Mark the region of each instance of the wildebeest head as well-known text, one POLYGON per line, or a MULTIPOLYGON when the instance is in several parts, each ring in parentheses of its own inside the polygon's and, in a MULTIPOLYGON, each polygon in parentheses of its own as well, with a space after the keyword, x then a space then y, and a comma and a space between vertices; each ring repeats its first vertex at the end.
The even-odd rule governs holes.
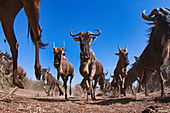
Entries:
POLYGON ((41 73, 42 73, 43 76, 42 77, 43 80, 45 85, 46 84, 47 86, 48 75, 50 71, 50 67, 48 68, 43 68, 41 73))
POLYGON ((80 56, 81 60, 83 60, 85 62, 90 59, 90 55, 91 41, 93 41, 97 38, 96 37, 100 35, 101 31, 97 29, 94 29, 100 33, 96 34, 95 34, 90 31, 85 32, 87 33, 81 32, 75 35, 74 35, 71 33, 75 31, 76 30, 72 30, 70 33, 70 34, 74 39, 75 41, 79 41, 80 43, 80 47, 81 51, 80 56))
POLYGON ((118 44, 119 53, 116 53, 114 54, 119 56, 119 60, 123 63, 121 64, 125 64, 123 65, 125 66, 129 65, 129 61, 128 56, 127 47, 127 45, 125 49, 120 49, 119 45, 118 44))
POLYGON ((63 41, 63 47, 57 48, 54 47, 55 45, 55 43, 53 43, 53 49, 54 51, 53 50, 54 54, 54 64, 57 69, 60 65, 62 57, 65 56, 66 49, 64 50, 65 43, 63 41))
MULTIPOLYGON (((165 38, 170 39, 170 13, 167 12, 164 8, 160 8, 160 10, 157 8, 155 8, 149 15, 145 15, 145 11, 146 11, 145 9, 142 13, 143 20, 144 18, 145 20, 154 22, 155 25, 160 28, 160 30, 163 34, 165 37, 165 38)), ((168 8, 166 9, 170 11, 170 9, 169 10, 168 8)))
MULTIPOLYGON (((162 53, 163 63, 166 63, 169 58, 170 49, 169 44, 170 46, 170 39, 169 41, 170 37, 170 13, 167 12, 164 8, 160 8, 160 9, 155 8, 149 15, 145 15, 145 11, 146 11, 145 9, 142 13, 143 20, 144 18, 145 20, 153 22, 153 23, 150 24, 154 24, 150 37, 150 40, 154 41, 157 40, 157 41, 161 40, 161 45, 163 48, 162 53)), ((170 12, 170 9, 166 9, 169 10, 170 12)))

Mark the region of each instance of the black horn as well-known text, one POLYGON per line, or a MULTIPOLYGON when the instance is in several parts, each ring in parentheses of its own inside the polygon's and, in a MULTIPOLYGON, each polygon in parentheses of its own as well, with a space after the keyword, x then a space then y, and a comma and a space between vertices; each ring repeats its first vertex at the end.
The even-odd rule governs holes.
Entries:
POLYGON ((152 12, 148 15, 145 14, 146 10, 145 9, 142 13, 142 18, 148 21, 154 21, 154 18, 150 17, 153 16, 155 14, 157 14, 158 10, 156 7, 152 12))
POLYGON ((100 32, 97 34, 95 34, 89 31, 90 35, 99 36, 101 33, 102 32, 98 29, 96 29, 94 30, 100 32))
POLYGON ((71 36, 73 37, 81 35, 81 32, 75 35, 74 35, 71 33, 77 30, 72 30, 70 33, 71 36))

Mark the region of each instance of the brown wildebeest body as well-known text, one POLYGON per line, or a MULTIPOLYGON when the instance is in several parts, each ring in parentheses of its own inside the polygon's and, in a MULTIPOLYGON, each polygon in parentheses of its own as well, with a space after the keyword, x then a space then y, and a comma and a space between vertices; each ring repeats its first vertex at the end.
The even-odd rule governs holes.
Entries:
POLYGON ((54 57, 54 65, 57 70, 58 74, 57 72, 57 83, 59 80, 60 76, 61 76, 64 83, 65 91, 65 100, 68 100, 67 95, 67 83, 69 75, 71 77, 70 80, 70 96, 71 94, 71 86, 72 80, 74 76, 74 69, 73 65, 69 62, 65 55, 66 50, 64 50, 64 44, 63 42, 63 47, 59 48, 55 48, 53 43, 54 57))
POLYGON ((53 93, 54 91, 56 96, 56 92, 59 92, 60 90, 60 94, 58 95, 63 95, 63 93, 58 83, 57 82, 56 78, 50 73, 50 68, 48 69, 49 68, 45 68, 43 69, 42 70, 42 75, 44 76, 42 76, 44 83, 44 90, 49 97, 50 95, 50 90, 52 92, 51 95, 52 97, 53 93), (49 85, 49 88, 47 92, 46 87, 46 86, 49 85))
POLYGON ((41 74, 41 66, 39 62, 39 47, 47 45, 42 43, 41 42, 41 32, 42 30, 39 24, 39 12, 41 0, 0 0, 0 19, 4 33, 8 42, 9 43, 12 54, 13 62, 13 70, 14 78, 13 80, 14 84, 20 88, 24 88, 24 86, 17 76, 17 67, 18 49, 19 44, 17 41, 13 28, 14 21, 16 16, 20 10, 24 7, 24 10, 26 14, 29 21, 30 26, 31 30, 31 37, 36 47, 36 53, 35 68, 36 79, 40 80, 41 74))
POLYGON ((127 47, 127 45, 125 49, 120 49, 119 45, 118 44, 119 53, 116 53, 114 54, 119 56, 119 59, 116 67, 114 71, 114 77, 116 81, 116 85, 118 93, 118 94, 123 93, 123 89, 122 88, 123 82, 127 74, 127 70, 126 69, 129 64, 128 56, 127 47))
POLYGON ((148 21, 152 21, 154 25, 152 28, 148 45, 147 46, 141 55, 139 61, 139 63, 142 67, 144 71, 144 77, 140 76, 140 83, 141 85, 141 81, 145 86, 145 95, 147 92, 146 84, 153 72, 154 72, 156 69, 159 74, 161 86, 161 96, 165 95, 164 94, 163 81, 160 74, 160 66, 164 63, 166 63, 169 58, 169 50, 170 40, 169 42, 170 36, 170 14, 164 9, 162 8, 161 7, 159 11, 156 7, 150 14, 151 15, 145 15, 145 11, 143 11, 142 15, 143 19, 147 20, 148 21), (154 16, 154 17, 151 16, 155 15, 154 16), (144 79, 141 79, 142 78, 144 79))
MULTIPOLYGON (((1 84, 3 89, 3 75, 6 75, 4 74, 8 75, 6 78, 6 79, 10 85, 14 85, 9 81, 9 77, 13 76, 13 60, 9 59, 9 57, 5 54, 1 54, 0 56, 0 60, 1 70, 0 68, 1 76, 1 84)), ((18 75, 20 80, 23 82, 23 78, 26 76, 26 72, 24 68, 19 65, 18 66, 17 71, 17 75, 18 75)))
MULTIPOLYGON (((132 85, 133 85, 133 83, 137 80, 139 84, 140 80, 139 77, 141 76, 138 74, 144 74, 141 72, 142 68, 141 70, 142 66, 141 68, 140 65, 138 63, 139 58, 135 57, 136 61, 133 65, 133 67, 132 68, 128 70, 127 75, 125 78, 124 89, 125 92, 126 90, 126 89, 129 85, 132 91, 132 94, 135 95, 136 95, 132 85)), ((141 87, 140 84, 139 87, 141 87)))
POLYGON ((87 102, 88 100, 88 95, 92 94, 91 95, 93 100, 94 98, 95 100, 95 90, 97 83, 98 79, 102 74, 103 76, 103 67, 100 61, 96 59, 95 55, 92 49, 91 48, 91 41, 94 41, 99 34, 100 36, 101 31, 100 30, 96 30, 100 33, 96 34, 92 33, 93 32, 88 31, 85 33, 81 32, 75 35, 72 34, 73 31, 76 31, 74 30, 70 32, 70 34, 74 39, 74 41, 79 41, 80 43, 80 50, 81 48, 80 57, 81 59, 80 66, 79 70, 81 75, 84 77, 86 83, 87 91, 88 94, 87 93, 87 102), (94 85, 92 85, 93 80, 95 81, 94 85), (90 82, 90 86, 89 84, 90 82), (92 37, 93 36, 95 37, 92 37))

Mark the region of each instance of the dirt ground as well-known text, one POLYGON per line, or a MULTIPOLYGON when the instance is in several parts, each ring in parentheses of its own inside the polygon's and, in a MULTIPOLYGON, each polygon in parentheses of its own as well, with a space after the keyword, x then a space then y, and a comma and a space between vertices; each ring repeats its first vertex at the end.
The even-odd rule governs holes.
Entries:
MULTIPOLYGON (((155 112, 164 112, 162 113, 170 112, 170 88, 165 88, 165 91, 167 95, 168 96, 160 98, 160 92, 158 92, 150 93, 150 96, 146 97, 145 97, 143 93, 138 93, 136 97, 130 94, 127 95, 127 97, 113 98, 112 96, 108 97, 104 97, 104 98, 97 96, 97 101, 90 101, 90 103, 86 103, 86 99, 84 97, 80 96, 71 96, 69 97, 69 101, 65 101, 63 96, 59 97, 46 97, 46 94, 42 91, 34 91, 22 89, 17 90, 14 95, 10 95, 6 100, 0 101, 0 113, 12 112, 19 113, 27 112, 32 113, 36 112, 37 113, 51 113, 55 112, 60 113, 69 113, 67 112, 76 113, 90 113, 88 112, 95 113, 120 113, 118 112, 124 113, 128 112, 129 113, 139 113, 145 110, 147 113, 148 111, 149 110, 155 112)), ((0 90, 0 97, 3 97, 5 94, 3 90, 0 90)), ((12 89, 8 89, 7 93, 9 91, 12 89)))

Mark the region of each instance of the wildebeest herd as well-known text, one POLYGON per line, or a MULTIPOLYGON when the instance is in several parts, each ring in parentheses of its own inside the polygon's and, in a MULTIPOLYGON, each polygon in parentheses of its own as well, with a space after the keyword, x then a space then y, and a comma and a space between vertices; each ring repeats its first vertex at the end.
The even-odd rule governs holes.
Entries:
MULTIPOLYGON (((95 41, 95 40, 102 32, 98 29, 94 29, 99 32, 96 34, 89 31, 85 32, 80 32, 77 34, 73 34, 74 30, 71 31, 70 34, 76 42, 80 42, 80 57, 81 61, 79 69, 80 73, 83 77, 81 84, 83 91, 87 93, 87 101, 89 101, 89 95, 91 95, 92 100, 95 100, 95 92, 96 86, 99 80, 100 89, 105 93, 114 89, 118 89, 117 90, 118 95, 122 94, 126 97, 126 90, 128 86, 130 86, 134 95, 132 84, 137 80, 139 84, 139 91, 144 88, 145 90, 145 95, 148 95, 146 85, 152 74, 158 78, 156 81, 159 81, 161 85, 161 96, 165 96, 163 84, 165 79, 167 75, 167 72, 164 72, 161 66, 166 63, 169 59, 170 47, 170 12, 169 14, 170 9, 166 8, 167 9, 162 8, 158 9, 156 8, 148 15, 144 14, 146 10, 142 12, 143 19, 150 22, 150 25, 153 25, 151 31, 148 45, 144 50, 140 56, 133 65, 132 68, 127 71, 127 67, 129 64, 127 46, 122 50, 118 45, 119 53, 114 54, 120 56, 113 74, 111 76, 113 79, 111 83, 104 77, 108 74, 104 72, 102 63, 95 57, 95 53, 91 48, 91 41, 95 41)), ((69 62, 65 55, 66 51, 64 48, 65 43, 63 43, 63 47, 55 48, 55 43, 53 43, 54 65, 58 72, 57 79, 50 73, 50 69, 46 68, 42 69, 39 60, 39 49, 48 45, 48 43, 46 44, 42 43, 41 39, 41 35, 42 29, 39 24, 39 12, 41 0, 11 0, 13 1, 5 0, 0 1, 1 6, 0 11, 0 20, 7 40, 10 46, 12 57, 11 59, 7 53, 0 52, 0 64, 1 78, 5 74, 9 75, 7 77, 8 82, 12 85, 8 79, 11 76, 13 76, 13 84, 20 88, 24 88, 23 79, 26 75, 25 69, 18 65, 17 66, 18 50, 19 45, 15 36, 13 28, 14 19, 23 6, 29 22, 29 30, 32 41, 35 43, 36 52, 35 69, 35 74, 37 79, 40 80, 43 74, 44 86, 45 92, 50 96, 50 90, 55 88, 57 86, 56 90, 60 92, 60 95, 63 95, 63 91, 59 84, 60 75, 64 83, 63 87, 65 88, 65 99, 68 100, 67 93, 67 85, 68 77, 70 77, 70 96, 71 94, 71 86, 72 80, 74 76, 74 69, 73 65, 69 62), (46 89, 46 85, 50 85, 48 91, 46 89)), ((3 80, 1 79, 1 84, 3 89, 3 80)))

